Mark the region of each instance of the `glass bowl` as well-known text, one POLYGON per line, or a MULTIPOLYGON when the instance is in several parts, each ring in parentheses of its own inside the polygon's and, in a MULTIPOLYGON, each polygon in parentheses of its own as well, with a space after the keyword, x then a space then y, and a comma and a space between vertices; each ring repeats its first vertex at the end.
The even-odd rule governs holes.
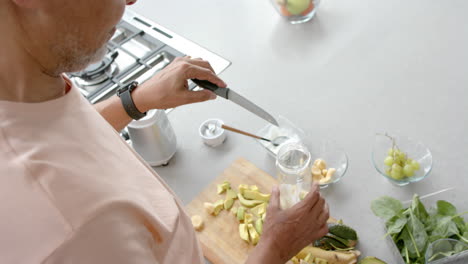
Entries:
POLYGON ((392 183, 399 186, 403 186, 413 182, 417 182, 428 176, 432 169, 433 159, 430 150, 421 143, 406 137, 386 134, 377 134, 374 142, 372 154, 372 159, 375 169, 392 183), (414 172, 414 175, 410 177, 404 177, 400 179, 396 179, 387 174, 386 171, 389 167, 384 164, 384 160, 388 155, 388 151, 392 148, 393 144, 392 138, 394 139, 397 146, 402 152, 406 153, 407 157, 417 161, 420 165, 420 169, 414 172))
POLYGON ((298 24, 306 22, 310 20, 315 16, 317 8, 320 4, 320 0, 270 0, 270 1, 280 15, 286 19, 292 24, 298 24))
POLYGON ((325 188, 332 184, 337 183, 346 174, 348 167, 348 158, 345 152, 335 141, 331 140, 325 140, 315 146, 311 143, 307 144, 307 142, 305 143, 310 149, 312 158, 311 163, 311 167, 316 159, 323 159, 327 165, 327 169, 334 168, 336 169, 336 171, 331 178, 327 183, 319 184, 321 188, 325 188))
POLYGON ((258 143, 267 150, 267 151, 272 157, 276 159, 279 149, 285 144, 293 142, 298 142, 302 141, 305 137, 305 133, 286 118, 282 116, 278 116, 276 119, 278 122, 279 126, 275 126, 271 124, 268 124, 257 132, 256 134, 261 137, 274 140, 273 139, 280 136, 285 136, 290 139, 283 142, 278 146, 275 146, 269 142, 262 140, 257 140, 258 143))

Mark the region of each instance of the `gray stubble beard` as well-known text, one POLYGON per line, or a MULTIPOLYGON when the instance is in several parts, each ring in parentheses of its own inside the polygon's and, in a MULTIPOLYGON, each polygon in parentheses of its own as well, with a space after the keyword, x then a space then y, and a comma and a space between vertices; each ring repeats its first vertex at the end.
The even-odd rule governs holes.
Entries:
POLYGON ((52 54, 57 57, 59 61, 57 66, 50 74, 57 76, 67 72, 76 72, 84 69, 92 63, 102 60, 107 52, 107 47, 105 44, 101 47, 94 51, 87 49, 79 44, 77 43, 81 43, 78 39, 71 34, 68 34, 63 41, 62 45, 56 45, 52 47, 52 54))

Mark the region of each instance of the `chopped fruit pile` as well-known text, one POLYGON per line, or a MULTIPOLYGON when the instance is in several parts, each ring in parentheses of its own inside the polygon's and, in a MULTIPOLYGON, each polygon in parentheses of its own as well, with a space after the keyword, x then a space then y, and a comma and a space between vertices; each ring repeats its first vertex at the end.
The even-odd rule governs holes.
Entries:
MULTIPOLYGON (((213 203, 206 202, 204 205, 207 213, 216 216, 223 210, 230 211, 235 218, 239 221, 239 232, 240 238, 250 244, 255 245, 258 243, 263 230, 263 222, 266 216, 266 208, 271 194, 265 194, 260 192, 258 187, 254 185, 249 186, 242 184, 238 186, 238 192, 232 189, 229 182, 225 182, 217 185, 217 193, 221 195, 221 194, 225 193, 225 199, 221 199, 213 203), (237 198, 240 204, 238 207, 234 207, 235 201, 237 198)), ((194 223, 195 230, 201 230, 196 228, 194 223)), ((192 217, 192 223, 194 222, 192 217)))
POLYGON ((313 180, 320 183, 321 184, 326 184, 331 182, 334 174, 335 174, 336 170, 335 168, 328 168, 327 170, 327 165, 325 161, 322 159, 318 159, 316 160, 315 160, 313 165, 312 168, 312 174, 313 180))
MULTIPOLYGON (((209 214, 215 216, 219 215, 223 210, 228 211, 238 222, 239 237, 247 243, 254 246, 258 243, 263 232, 263 224, 265 220, 267 212, 267 208, 270 198, 270 194, 262 193, 256 185, 239 184, 237 193, 228 181, 217 185, 217 193, 221 195, 225 194, 225 198, 212 203, 208 202, 204 203, 205 210, 209 214)), ((358 239, 356 231, 340 222, 332 219, 329 222, 329 233, 317 241, 312 245, 306 247, 290 260, 287 264, 356 264, 361 253, 355 249, 358 239)), ((201 232, 203 228, 203 219, 199 216, 195 214, 192 218, 192 222, 196 230, 201 232)), ((318 160, 315 165, 320 168, 326 169, 326 163, 322 160, 318 160)))

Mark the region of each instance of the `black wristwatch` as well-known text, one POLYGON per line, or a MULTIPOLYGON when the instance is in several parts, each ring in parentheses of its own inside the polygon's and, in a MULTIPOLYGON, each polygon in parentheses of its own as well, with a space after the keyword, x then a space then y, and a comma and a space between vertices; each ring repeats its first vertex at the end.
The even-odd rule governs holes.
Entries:
POLYGON ((142 117, 146 116, 146 112, 144 113, 140 112, 135 105, 131 95, 132 91, 136 89, 138 85, 138 81, 134 81, 129 84, 124 86, 124 87, 118 89, 116 93, 118 97, 120 97, 124 108, 127 113, 132 119, 137 120, 141 119, 142 117))

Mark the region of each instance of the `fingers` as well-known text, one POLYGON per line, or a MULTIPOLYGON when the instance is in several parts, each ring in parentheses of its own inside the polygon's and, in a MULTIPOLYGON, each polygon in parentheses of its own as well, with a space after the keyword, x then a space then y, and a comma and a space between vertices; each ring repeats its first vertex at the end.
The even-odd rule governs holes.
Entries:
POLYGON ((227 87, 226 83, 219 78, 215 73, 214 70, 208 61, 206 61, 200 58, 193 59, 189 56, 184 57, 178 57, 173 61, 180 64, 182 69, 185 74, 185 78, 189 79, 193 78, 203 80, 207 80, 217 85, 222 88, 226 88, 227 87))
POLYGON ((320 238, 324 236, 329 232, 328 228, 328 224, 326 223, 324 223, 318 230, 316 233, 318 239, 319 238, 320 238))
POLYGON ((329 218, 329 208, 327 203, 325 203, 324 209, 320 214, 317 219, 318 223, 326 223, 326 222, 329 218))
POLYGON ((280 192, 278 186, 274 186, 271 193, 270 201, 268 205, 267 211, 267 215, 268 215, 277 211, 280 210, 280 192))
POLYGON ((321 195, 319 195, 318 201, 316 203, 311 209, 312 218, 315 220, 318 219, 319 215, 324 211, 325 201, 321 195))
POLYGON ((216 73, 209 62, 204 60, 200 58, 196 58, 194 59, 189 59, 189 63, 190 61, 191 63, 201 67, 206 68, 210 70, 214 73, 216 73))
POLYGON ((311 187, 311 189, 304 199, 305 203, 310 207, 308 208, 313 208, 315 205, 319 200, 320 196, 319 187, 317 183, 315 182, 314 182, 311 187))
POLYGON ((187 90, 185 94, 185 100, 184 104, 188 104, 192 103, 201 102, 209 100, 212 100, 217 98, 216 94, 208 90, 193 91, 189 91, 187 90))

